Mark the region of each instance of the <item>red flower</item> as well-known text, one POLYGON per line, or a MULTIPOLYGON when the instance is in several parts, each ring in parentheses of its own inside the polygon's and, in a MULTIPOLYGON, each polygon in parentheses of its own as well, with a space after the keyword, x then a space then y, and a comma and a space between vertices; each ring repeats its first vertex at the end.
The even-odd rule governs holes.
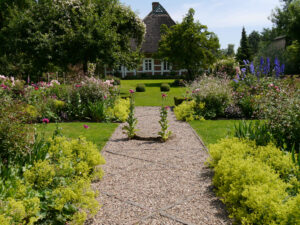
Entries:
POLYGON ((78 84, 74 86, 77 88, 80 88, 81 86, 82 85, 78 84))
POLYGON ((35 87, 35 90, 39 90, 39 88, 37 87, 35 87))
POLYGON ((166 111, 167 110, 170 109, 170 106, 165 106, 166 111))
POLYGON ((162 98, 168 97, 167 96, 164 92, 162 95, 162 98))
POLYGON ((104 94, 104 100, 108 99, 107 98, 106 94, 105 96, 104 94))
POLYGON ((47 118, 45 118, 42 120, 42 122, 47 124, 51 121, 47 118))

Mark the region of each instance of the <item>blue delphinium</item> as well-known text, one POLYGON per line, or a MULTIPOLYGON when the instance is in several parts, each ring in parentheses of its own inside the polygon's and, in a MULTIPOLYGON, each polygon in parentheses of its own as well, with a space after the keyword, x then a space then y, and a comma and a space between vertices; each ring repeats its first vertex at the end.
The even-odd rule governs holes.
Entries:
POLYGON ((279 77, 281 73, 281 70, 280 63, 277 57, 276 56, 274 63, 274 68, 276 76, 276 78, 280 78, 279 77))
POLYGON ((254 75, 255 73, 255 68, 253 62, 252 62, 249 67, 250 71, 250 73, 254 75))

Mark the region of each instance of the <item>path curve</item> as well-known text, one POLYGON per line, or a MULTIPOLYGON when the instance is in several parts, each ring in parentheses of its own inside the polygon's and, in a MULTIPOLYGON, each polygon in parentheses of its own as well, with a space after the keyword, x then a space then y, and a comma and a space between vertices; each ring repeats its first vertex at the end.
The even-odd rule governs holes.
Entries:
MULTIPOLYGON (((97 216, 90 221, 93 225, 138 224, 157 225, 155 224, 172 225, 183 224, 190 225, 231 224, 228 218, 223 204, 215 197, 211 183, 212 171, 204 165, 208 156, 199 138, 193 130, 187 123, 176 121, 174 114, 170 111, 168 119, 170 123, 170 129, 173 133, 173 138, 165 143, 159 143, 151 141, 132 140, 128 141, 122 131, 123 123, 118 127, 102 151, 107 163, 103 168, 105 172, 103 179, 98 183, 93 184, 94 188, 100 192, 99 202, 103 205, 97 216)), ((159 107, 136 107, 136 115, 138 122, 138 135, 145 137, 156 137, 160 127, 158 123, 159 119, 159 107)))

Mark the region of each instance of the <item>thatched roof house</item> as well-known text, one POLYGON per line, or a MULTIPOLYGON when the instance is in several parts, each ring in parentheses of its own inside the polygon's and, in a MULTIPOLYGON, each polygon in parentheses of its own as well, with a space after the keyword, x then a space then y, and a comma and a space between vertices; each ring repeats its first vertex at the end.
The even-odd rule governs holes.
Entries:
POLYGON ((118 72, 122 74, 122 77, 129 76, 135 76, 139 74, 158 75, 170 74, 171 70, 172 71, 177 74, 181 74, 182 70, 176 71, 172 70, 172 66, 167 62, 165 62, 159 59, 154 59, 154 53, 156 53, 158 49, 159 43, 161 39, 160 29, 162 24, 166 24, 169 28, 170 27, 176 24, 174 21, 162 5, 158 2, 152 2, 152 11, 145 17, 143 21, 146 26, 146 30, 145 39, 142 45, 141 50, 145 57, 141 66, 138 68, 132 71, 127 70, 124 66, 120 66, 119 70, 118 72))

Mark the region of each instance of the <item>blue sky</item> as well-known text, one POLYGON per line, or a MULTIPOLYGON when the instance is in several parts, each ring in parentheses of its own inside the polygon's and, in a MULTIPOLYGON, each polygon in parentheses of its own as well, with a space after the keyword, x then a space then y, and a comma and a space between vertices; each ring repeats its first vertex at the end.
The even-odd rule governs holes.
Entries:
MULTIPOLYGON (((272 10, 277 6, 280 6, 280 0, 160 0, 161 5, 165 8, 176 22, 181 22, 182 19, 187 12, 189 8, 194 8, 196 11, 195 18, 205 25, 207 25, 209 30, 214 32, 218 35, 221 44, 221 48, 226 48, 229 43, 235 44, 235 50, 238 48, 241 35, 242 28, 244 25, 248 34, 254 30, 261 31, 265 27, 271 27, 272 23, 268 18, 271 14, 272 10)), ((149 0, 120 0, 123 4, 130 6, 143 19, 151 10, 153 1, 149 0)))

